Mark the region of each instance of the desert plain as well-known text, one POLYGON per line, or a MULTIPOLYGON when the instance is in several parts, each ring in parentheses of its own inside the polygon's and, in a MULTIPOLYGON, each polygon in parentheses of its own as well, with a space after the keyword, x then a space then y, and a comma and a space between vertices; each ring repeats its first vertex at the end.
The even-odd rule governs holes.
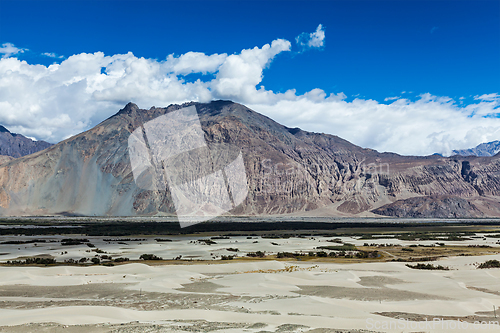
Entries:
MULTIPOLYGON (((42 230, 50 227, 12 222, 2 225, 0 241, 0 332, 294 332, 500 332, 500 267, 480 268, 482 263, 500 261, 500 227, 494 224, 463 224, 402 227, 397 225, 376 230, 372 228, 337 228, 333 230, 257 230, 241 232, 203 232, 159 235, 135 234, 115 236, 81 234, 75 231, 71 234, 49 234, 42 230), (56 260, 36 263, 26 262, 31 258, 56 260), (21 229, 32 230, 19 235, 21 229)), ((62 229, 66 225, 58 223, 57 228, 62 229)))

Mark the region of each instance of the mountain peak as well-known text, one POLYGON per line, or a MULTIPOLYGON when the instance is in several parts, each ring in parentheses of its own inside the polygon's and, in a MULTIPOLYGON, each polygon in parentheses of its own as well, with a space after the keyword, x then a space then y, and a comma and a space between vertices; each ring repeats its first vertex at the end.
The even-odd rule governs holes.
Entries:
POLYGON ((500 153, 500 141, 499 140, 486 143, 482 143, 475 147, 475 148, 459 150, 453 150, 453 154, 457 155, 468 156, 494 156, 499 153, 500 153))
POLYGON ((10 133, 10 131, 4 127, 5 126, 0 125, 0 132, 10 133))
POLYGON ((131 102, 130 102, 128 103, 127 103, 125 107, 121 110, 120 111, 126 112, 135 111, 139 110, 139 108, 135 103, 131 102))

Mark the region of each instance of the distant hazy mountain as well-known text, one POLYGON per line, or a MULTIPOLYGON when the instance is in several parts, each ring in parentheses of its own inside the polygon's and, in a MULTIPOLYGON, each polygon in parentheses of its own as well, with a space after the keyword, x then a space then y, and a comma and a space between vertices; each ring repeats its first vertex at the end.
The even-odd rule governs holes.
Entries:
POLYGON ((50 147, 52 144, 48 143, 44 141, 35 141, 20 134, 12 133, 4 127, 0 125, 0 155, 10 156, 16 158, 34 153, 50 147))
POLYGON ((453 150, 453 155, 470 156, 493 156, 500 152, 500 141, 494 141, 487 143, 483 143, 474 148, 469 149, 457 150, 453 150))
MULTIPOLYGON (((194 102, 162 108, 141 109, 131 103, 114 115, 92 129, 52 146, 44 151, 15 159, 0 166, 0 215, 22 215, 69 214, 93 216, 176 214, 170 192, 146 189, 134 180, 128 145, 132 133, 160 116, 170 117, 179 109, 192 106, 196 108, 207 145, 214 151, 222 144, 231 145, 241 151, 246 171, 248 195, 244 201, 230 212, 236 215, 302 214, 306 216, 368 216, 381 215, 399 217, 442 217, 446 218, 500 216, 500 154, 494 157, 434 156, 420 157, 383 153, 370 149, 364 149, 336 136, 309 132, 296 128, 288 128, 242 105, 228 101, 216 101, 206 104, 194 102)), ((195 180, 205 175, 204 170, 197 167, 207 163, 198 153, 167 161, 161 168, 190 163, 190 168, 178 168, 180 177, 195 180)), ((209 188, 200 187, 199 194, 205 196, 228 189, 214 186, 209 188)), ((221 153, 213 157, 214 171, 225 156, 221 153)), ((148 145, 157 146, 164 142, 162 137, 150 140, 148 134, 148 145)))

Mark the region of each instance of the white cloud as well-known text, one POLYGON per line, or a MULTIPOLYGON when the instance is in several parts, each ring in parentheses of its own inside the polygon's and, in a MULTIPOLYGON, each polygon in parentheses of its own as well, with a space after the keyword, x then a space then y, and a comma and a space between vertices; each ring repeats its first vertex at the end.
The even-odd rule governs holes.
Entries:
POLYGON ((500 99, 500 95, 497 93, 492 93, 490 94, 485 94, 478 96, 479 95, 474 96, 475 101, 476 100, 489 101, 493 101, 499 99, 500 99))
POLYGON ((173 73, 178 74, 185 75, 193 73, 214 73, 224 61, 227 57, 227 54, 215 54, 208 56, 203 53, 195 52, 188 52, 178 57, 176 57, 172 54, 168 56, 165 66, 173 73))
POLYGON ((427 155, 435 153, 450 154, 452 149, 472 147, 480 143, 500 139, 500 118, 486 118, 480 115, 499 111, 500 102, 481 103, 459 108, 452 99, 423 94, 415 102, 402 98, 398 99, 388 105, 372 100, 356 99, 349 103, 335 95, 331 95, 320 101, 317 99, 313 100, 304 95, 288 101, 283 100, 274 105, 251 105, 251 107, 290 127, 300 127, 310 131, 334 134, 363 147, 373 148, 382 151, 389 151, 409 155, 427 155))
POLYGON ((61 59, 65 57, 63 56, 58 56, 57 54, 48 52, 44 52, 46 53, 42 53, 42 55, 48 57, 53 58, 57 58, 61 59))
POLYGON ((31 64, 12 57, 0 59, 0 123, 15 132, 54 143, 91 127, 115 113, 131 100, 143 108, 193 101, 207 102, 214 99, 231 99, 264 114, 289 127, 300 127, 306 130, 337 135, 363 147, 406 154, 427 155, 435 152, 449 154, 452 149, 473 147, 480 143, 498 140, 500 136, 500 119, 493 116, 500 112, 500 99, 498 93, 475 96, 476 103, 462 106, 451 98, 422 94, 414 101, 400 97, 388 97, 389 104, 358 98, 348 103, 346 94, 327 94, 318 87, 298 96, 294 89, 278 94, 261 86, 264 71, 279 54, 290 51, 291 45, 288 40, 278 39, 269 44, 244 50, 236 54, 207 54, 196 52, 189 52, 180 56, 169 55, 162 61, 137 57, 131 53, 107 56, 101 52, 77 54, 50 66, 31 64), (205 82, 198 80, 189 83, 184 76, 193 73, 209 74, 214 76, 205 82))
POLYGON ((315 32, 311 33, 305 33, 305 32, 296 37, 296 42, 304 51, 304 49, 313 48, 320 48, 324 46, 325 35, 325 31, 322 25, 323 24, 319 24, 315 32))
POLYGON ((386 101, 396 100, 402 97, 387 97, 383 100, 386 101))
POLYGON ((23 53, 25 50, 26 49, 21 49, 14 46, 14 44, 10 43, 4 43, 0 48, 0 54, 2 54, 2 58, 7 58, 11 56, 19 53, 23 53))

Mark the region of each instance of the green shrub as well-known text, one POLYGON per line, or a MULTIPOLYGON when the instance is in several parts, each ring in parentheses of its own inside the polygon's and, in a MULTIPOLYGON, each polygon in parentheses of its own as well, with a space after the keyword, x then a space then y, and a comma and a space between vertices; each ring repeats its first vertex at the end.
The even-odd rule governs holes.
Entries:
POLYGON ((201 239, 199 240, 198 241, 198 242, 203 243, 206 245, 212 245, 217 244, 216 242, 210 239, 201 239))
POLYGON ((122 262, 129 261, 129 258, 124 257, 121 257, 113 259, 114 262, 122 262))
POLYGON ((406 264, 406 266, 413 269, 430 270, 449 270, 449 268, 444 266, 438 265, 426 264, 420 263, 418 263, 414 265, 408 264, 406 264))
POLYGON ((146 260, 163 260, 163 258, 161 257, 159 257, 153 254, 142 254, 139 259, 146 260))
POLYGON ((489 260, 479 265, 478 268, 482 269, 487 268, 500 268, 500 262, 497 260, 489 260))
POLYGON ((265 257, 265 252, 259 251, 255 252, 251 252, 247 253, 247 256, 250 257, 257 257, 261 258, 265 257))

